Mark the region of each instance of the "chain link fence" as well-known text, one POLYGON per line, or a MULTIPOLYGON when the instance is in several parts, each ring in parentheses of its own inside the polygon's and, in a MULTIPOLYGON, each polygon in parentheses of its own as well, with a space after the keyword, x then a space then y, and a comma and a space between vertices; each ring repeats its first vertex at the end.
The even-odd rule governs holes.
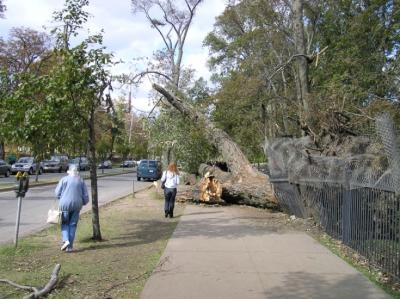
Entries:
POLYGON ((394 278, 400 279, 400 153, 398 135, 394 123, 389 115, 384 114, 376 118, 376 134, 364 137, 350 137, 330 150, 338 156, 325 156, 315 148, 309 137, 295 139, 283 138, 275 140, 266 147, 269 161, 270 179, 273 185, 277 197, 283 209, 290 213, 302 218, 312 217, 327 233, 355 250, 368 259, 370 263, 378 266, 394 278))

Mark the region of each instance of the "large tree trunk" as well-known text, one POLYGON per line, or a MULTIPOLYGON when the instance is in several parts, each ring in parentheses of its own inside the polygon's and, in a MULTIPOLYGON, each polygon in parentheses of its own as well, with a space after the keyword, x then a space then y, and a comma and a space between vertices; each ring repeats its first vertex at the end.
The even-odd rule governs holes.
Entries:
POLYGON ((277 204, 268 176, 254 169, 250 164, 248 160, 238 146, 229 136, 226 132, 218 128, 203 115, 187 104, 157 84, 153 84, 153 88, 163 95, 171 105, 195 123, 200 124, 204 126, 206 135, 211 144, 216 147, 228 166, 232 176, 232 189, 238 198, 247 198, 246 203, 251 205, 262 206, 266 206, 272 204, 277 204))
MULTIPOLYGON (((222 189, 222 195, 220 196, 226 203, 243 204, 259 207, 269 208, 273 208, 277 206, 277 202, 274 196, 272 199, 270 194, 272 191, 269 182, 267 183, 265 179, 259 179, 243 180, 235 176, 228 172, 223 171, 217 167, 204 164, 199 165, 199 173, 204 177, 209 176, 205 174, 208 173, 212 176, 214 176, 221 185, 222 189)), ((200 201, 201 197, 204 192, 202 184, 200 187, 200 201)), ((204 178, 201 183, 201 185, 204 181, 204 178)))
POLYGON ((298 76, 298 88, 300 93, 299 96, 302 102, 306 118, 306 119, 310 116, 309 93, 310 91, 308 77, 308 63, 306 49, 306 45, 304 33, 303 12, 303 0, 293 0, 293 4, 292 8, 293 10, 294 38, 296 51, 298 56, 297 60, 298 76))

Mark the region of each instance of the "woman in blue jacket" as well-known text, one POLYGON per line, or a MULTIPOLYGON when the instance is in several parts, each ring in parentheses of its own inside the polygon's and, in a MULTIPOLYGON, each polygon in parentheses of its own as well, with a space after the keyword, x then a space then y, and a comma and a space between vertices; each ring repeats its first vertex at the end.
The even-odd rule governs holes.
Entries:
POLYGON ((56 196, 59 200, 59 206, 61 213, 61 231, 63 244, 60 249, 68 252, 72 251, 81 207, 89 202, 89 198, 86 185, 79 175, 76 165, 69 165, 68 176, 63 177, 58 184, 55 191, 56 196))

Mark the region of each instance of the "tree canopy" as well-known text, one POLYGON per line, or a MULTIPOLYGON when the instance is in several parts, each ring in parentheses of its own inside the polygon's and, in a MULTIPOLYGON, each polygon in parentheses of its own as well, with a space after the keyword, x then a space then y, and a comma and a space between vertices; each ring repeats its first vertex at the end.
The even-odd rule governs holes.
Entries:
POLYGON ((312 131, 315 136, 322 135, 331 130, 327 114, 338 113, 346 115, 345 119, 354 130, 360 132, 373 114, 391 106, 392 113, 398 113, 394 107, 399 99, 399 52, 400 38, 398 26, 400 14, 398 2, 389 0, 357 1, 292 1, 242 0, 232 2, 217 19, 213 31, 206 37, 204 44, 209 48, 211 56, 209 62, 214 74, 213 78, 218 87, 214 100, 215 109, 212 114, 216 122, 234 137, 250 156, 257 156, 257 147, 248 139, 249 131, 253 132, 252 140, 258 143, 265 138, 289 135, 300 135, 307 128, 306 133, 312 131), (302 118, 306 108, 300 99, 301 75, 296 65, 301 56, 307 62, 311 124, 308 118, 302 118), (304 48, 304 53, 300 53, 296 43, 295 3, 301 3, 304 48))

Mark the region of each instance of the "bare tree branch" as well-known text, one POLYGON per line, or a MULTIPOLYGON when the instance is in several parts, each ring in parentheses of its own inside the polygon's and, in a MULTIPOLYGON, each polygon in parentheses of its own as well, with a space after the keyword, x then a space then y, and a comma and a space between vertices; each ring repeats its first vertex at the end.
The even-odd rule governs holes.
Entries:
POLYGON ((17 284, 9 280, 5 279, 0 279, 0 282, 6 283, 12 285, 12 286, 22 290, 32 291, 33 293, 29 295, 23 297, 23 299, 33 299, 40 298, 46 295, 51 292, 51 291, 55 286, 57 282, 58 276, 58 274, 61 268, 61 264, 56 264, 54 268, 50 277, 50 279, 46 285, 41 289, 40 290, 37 288, 29 286, 25 286, 17 284))
POLYGON ((285 63, 283 63, 276 68, 268 77, 267 79, 268 81, 272 79, 276 74, 287 66, 296 58, 300 57, 304 57, 307 59, 308 63, 312 63, 313 62, 315 58, 319 59, 319 56, 323 53, 325 52, 328 47, 326 47, 319 52, 310 56, 311 55, 299 54, 295 54, 290 57, 285 63))

